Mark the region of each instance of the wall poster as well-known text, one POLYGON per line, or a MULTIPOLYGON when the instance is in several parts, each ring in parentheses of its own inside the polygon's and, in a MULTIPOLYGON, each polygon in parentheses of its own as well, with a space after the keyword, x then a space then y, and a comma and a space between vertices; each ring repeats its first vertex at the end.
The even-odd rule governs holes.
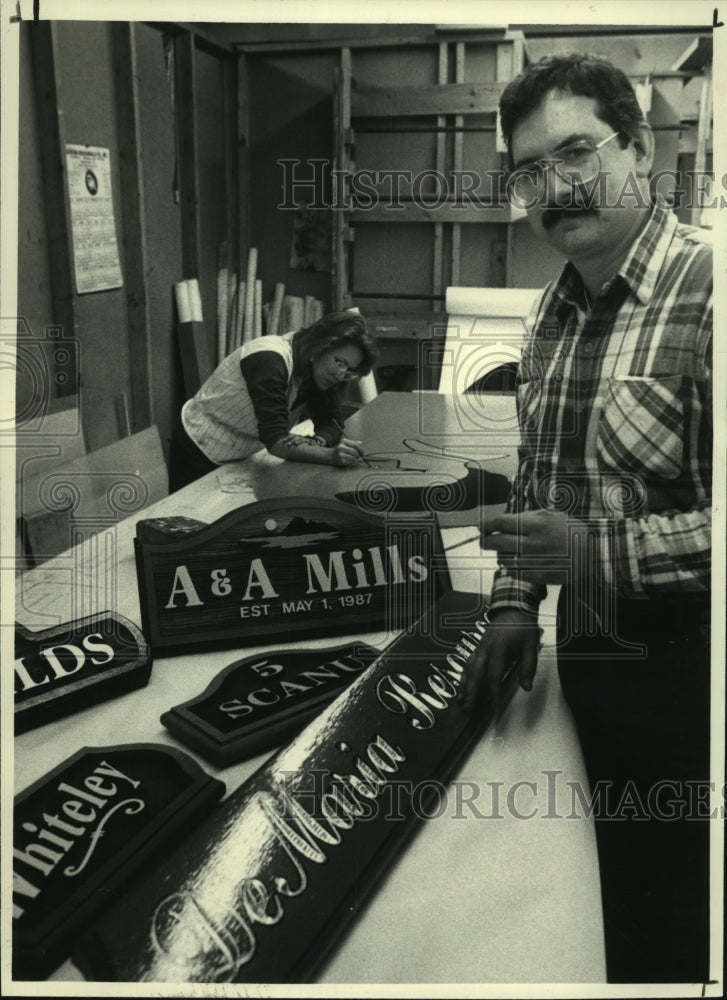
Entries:
POLYGON ((96 292, 121 287, 123 283, 116 236, 111 184, 110 156, 107 148, 78 145, 66 145, 66 159, 76 285, 78 294, 96 292))

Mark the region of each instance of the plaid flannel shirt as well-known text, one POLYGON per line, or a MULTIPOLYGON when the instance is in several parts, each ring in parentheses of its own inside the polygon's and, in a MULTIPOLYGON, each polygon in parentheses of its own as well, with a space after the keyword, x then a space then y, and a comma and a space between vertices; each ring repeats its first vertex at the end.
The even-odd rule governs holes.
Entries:
MULTIPOLYGON (((542 508, 563 511, 593 527, 594 546, 590 553, 589 575, 597 574, 622 597, 645 597, 672 592, 706 592, 710 590, 712 425, 711 360, 712 322, 712 251, 702 231, 680 225, 672 212, 656 204, 617 275, 604 285, 589 314, 585 307, 585 290, 577 269, 570 263, 545 290, 532 313, 518 377, 517 404, 521 441, 518 472, 513 479, 507 512, 518 513, 542 508)), ((491 594, 492 609, 514 605, 535 614, 547 588, 519 579, 516 571, 499 568, 491 594)))

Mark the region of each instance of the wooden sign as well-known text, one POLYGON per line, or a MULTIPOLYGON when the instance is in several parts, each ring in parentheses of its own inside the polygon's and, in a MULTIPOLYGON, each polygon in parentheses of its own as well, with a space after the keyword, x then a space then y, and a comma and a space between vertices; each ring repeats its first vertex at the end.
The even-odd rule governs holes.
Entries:
MULTIPOLYGON (((504 504, 510 492, 510 482, 506 475, 483 467, 482 460, 451 457, 422 449, 418 451, 412 446, 411 450, 389 454, 368 454, 367 459, 370 469, 360 475, 354 489, 336 492, 336 498, 364 509, 396 511, 429 511, 439 515, 449 515, 461 511, 471 511, 478 507, 504 504)), ((506 459, 508 454, 501 454, 499 458, 506 459)))
MULTIPOLYGON (((250 982, 255 983, 306 982, 347 925, 358 916, 368 891, 382 878, 386 866, 402 848, 434 784, 441 789, 488 721, 488 708, 466 715, 456 699, 467 663, 490 626, 482 596, 449 591, 411 630, 405 632, 298 736, 248 779, 182 844, 112 909, 96 920, 72 957, 86 978, 111 981, 197 983, 250 982)), ((515 676, 507 675, 503 698, 513 690, 515 676)))
POLYGON ((151 531, 164 534, 164 522, 139 522, 135 544, 143 630, 156 656, 230 646, 257 646, 278 641, 281 634, 293 639, 389 630, 395 633, 421 616, 429 605, 451 587, 438 524, 433 514, 381 514, 362 511, 345 503, 313 497, 262 501, 241 507, 199 530, 175 529, 162 541, 149 540, 151 531))
POLYGON ((16 797, 13 824, 13 975, 20 980, 45 978, 68 956, 80 930, 88 927, 90 916, 112 903, 131 882, 133 875, 158 862, 174 840, 188 833, 190 826, 225 792, 225 784, 208 776, 191 757, 177 750, 153 744, 84 748, 16 797))
POLYGON ((151 654, 141 631, 129 620, 113 612, 108 611, 35 633, 19 625, 15 626, 15 732, 20 733, 104 700, 148 684, 152 665, 151 654))
POLYGON ((379 654, 379 650, 360 642, 327 649, 300 649, 272 652, 237 660, 222 671, 199 696, 173 708, 161 716, 161 722, 177 737, 217 766, 223 767, 278 745, 317 714, 323 706, 353 681, 379 654))

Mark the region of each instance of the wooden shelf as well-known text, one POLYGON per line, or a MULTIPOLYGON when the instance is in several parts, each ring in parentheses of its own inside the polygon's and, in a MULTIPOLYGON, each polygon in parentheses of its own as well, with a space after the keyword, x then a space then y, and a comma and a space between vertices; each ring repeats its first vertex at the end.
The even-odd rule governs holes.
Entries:
POLYGON ((695 39, 670 69, 674 72, 686 73, 690 76, 700 75, 707 69, 712 66, 713 58, 713 41, 711 36, 700 36, 695 39))
MULTIPOLYGON (((403 64, 408 60, 414 66, 412 51, 405 48, 381 57, 381 73, 375 73, 376 52, 365 56, 342 47, 334 92, 334 167, 349 181, 356 170, 391 166, 418 176, 433 171, 444 177, 459 177, 468 163, 466 143, 471 143, 469 160, 481 171, 503 169, 503 150, 496 123, 499 100, 506 84, 522 70, 525 60, 524 38, 519 31, 480 38, 441 38, 414 74, 403 64), (394 80, 421 80, 415 85, 378 86, 377 79, 391 79, 392 56, 403 63, 394 80), (376 154, 376 140, 362 140, 363 133, 381 133, 381 154, 376 154), (465 132, 482 133, 465 140, 465 132)), ((363 274, 365 287, 371 288, 377 267, 395 268, 400 287, 419 288, 418 298, 442 299, 447 286, 461 284, 463 264, 470 259, 472 241, 460 227, 476 224, 507 227, 505 236, 492 228, 483 240, 482 260, 504 262, 484 265, 489 284, 507 283, 512 244, 511 226, 526 215, 505 202, 489 203, 486 198, 497 191, 481 193, 439 189, 450 197, 439 202, 406 190, 394 200, 386 190, 374 190, 370 207, 357 207, 348 189, 342 202, 353 207, 334 210, 332 300, 337 309, 356 304, 353 289, 363 274), (408 224, 417 224, 416 236, 394 228, 408 224), (377 255, 374 244, 389 254, 385 266, 377 255), (422 280, 421 266, 431 270, 427 288, 422 280), (381 226, 382 242, 378 242, 374 225, 381 226), (356 228, 362 227, 360 242, 356 240, 356 228)), ((392 287, 382 297, 391 297, 392 287)))
POLYGON ((354 87, 351 92, 351 115, 359 117, 393 117, 417 115, 424 116, 443 114, 496 114, 499 98, 506 84, 499 82, 484 82, 468 84, 446 84, 426 86, 409 86, 394 88, 364 87, 354 87))
POLYGON ((408 223, 465 223, 509 224, 516 221, 525 215, 508 204, 486 205, 479 205, 475 203, 432 205, 413 202, 399 202, 396 207, 383 203, 368 209, 354 209, 349 214, 352 222, 357 224, 368 223, 389 223, 393 224, 408 223))

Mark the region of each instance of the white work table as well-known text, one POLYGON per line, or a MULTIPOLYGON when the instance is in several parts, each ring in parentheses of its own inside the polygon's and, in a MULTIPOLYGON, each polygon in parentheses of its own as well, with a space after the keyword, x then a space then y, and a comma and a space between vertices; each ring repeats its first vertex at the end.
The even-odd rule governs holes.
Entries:
MULTIPOLYGON (((318 974, 317 983, 411 984, 584 983, 606 982, 595 839, 591 820, 573 817, 571 781, 588 788, 574 727, 560 693, 552 646, 552 629, 546 629, 545 645, 532 693, 517 692, 499 719, 485 730, 448 786, 440 816, 421 822, 416 833, 388 868, 355 924, 348 929, 318 974)), ((327 496, 354 488, 357 472, 290 463, 260 453, 245 462, 228 465, 17 578, 16 620, 34 631, 110 609, 141 626, 133 541, 138 519, 182 515, 211 523, 241 505, 276 496, 327 496)), ((270 756, 266 754, 218 769, 175 739, 160 722, 162 712, 200 693, 224 666, 258 649, 244 648, 156 658, 147 686, 17 736, 14 742, 15 792, 20 792, 79 749, 121 743, 159 743, 185 750, 232 792, 270 756)), ((404 438, 447 448, 463 428, 452 398, 433 394, 383 394, 348 420, 347 435, 363 439, 368 455, 401 453, 404 438)), ((453 589, 487 593, 495 565, 491 555, 482 552, 475 538, 480 511, 476 508, 441 521, 444 542, 453 589)), ((511 430, 485 442, 494 470, 510 476, 515 462, 512 426, 511 430)), ((46 994, 82 976, 68 960, 41 987, 46 994)), ((338 645, 347 637, 338 636, 281 645, 288 648, 338 645)), ((382 649, 386 636, 379 633, 353 637, 382 649)), ((512 399, 498 398, 491 404, 502 422, 512 399)), ((465 440, 468 455, 477 451, 479 439, 471 434, 465 440)), ((552 614, 555 595, 550 595, 544 609, 552 614)), ((78 981, 77 996, 87 993, 78 981)))

